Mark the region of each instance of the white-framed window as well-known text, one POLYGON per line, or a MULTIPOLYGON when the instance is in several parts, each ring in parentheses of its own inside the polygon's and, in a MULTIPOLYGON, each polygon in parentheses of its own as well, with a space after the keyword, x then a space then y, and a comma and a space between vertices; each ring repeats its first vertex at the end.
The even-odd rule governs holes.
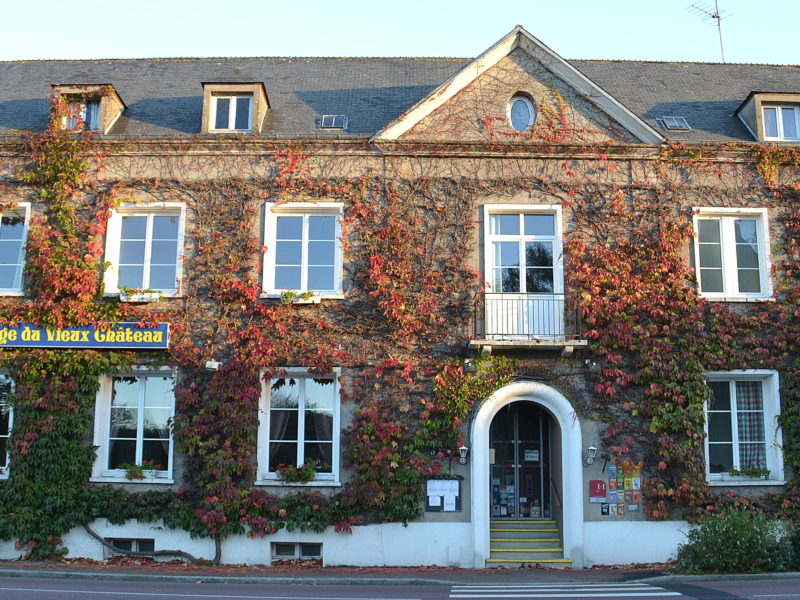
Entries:
MULTIPOLYGON (((707 474, 709 481, 729 480, 732 473, 751 473, 750 479, 777 481, 783 481, 782 438, 778 420, 780 413, 779 382, 777 372, 768 370, 744 370, 725 372, 711 372, 706 375, 709 395, 706 405, 706 454, 707 474)), ((734 480, 747 480, 748 476, 737 475, 734 480)))
POLYGON ((565 335, 563 265, 561 233, 561 208, 557 205, 484 205, 484 265, 486 278, 485 309, 483 316, 484 334, 489 339, 541 339, 562 340, 565 335))
POLYGON ((22 295, 22 278, 24 266, 24 253, 30 217, 30 203, 19 203, 16 207, 3 213, 0 219, 0 295, 22 295))
POLYGON ((320 377, 310 373, 304 368, 283 368, 271 378, 262 378, 262 391, 259 415, 259 471, 262 483, 280 481, 279 472, 281 465, 297 467, 314 461, 316 465, 316 475, 314 481, 326 483, 338 483, 339 476, 340 408, 338 368, 330 376, 320 377))
POLYGON ((184 232, 185 206, 179 203, 160 203, 151 205, 122 206, 113 212, 108 224, 106 248, 106 262, 110 264, 105 273, 105 292, 114 295, 122 290, 145 290, 158 292, 164 296, 175 296, 180 292, 181 262, 184 232))
POLYGON ((264 256, 264 294, 279 294, 285 291, 312 292, 318 295, 337 295, 342 293, 342 270, 340 218, 342 203, 288 203, 280 205, 267 205, 265 212, 265 228, 264 237, 267 250, 264 256))
POLYGON ((128 465, 151 466, 157 481, 170 481, 172 476, 173 446, 171 427, 175 402, 174 396, 175 372, 170 368, 151 370, 136 367, 132 372, 102 377, 96 403, 94 443, 99 449, 92 478, 128 481, 128 465))
POLYGON ((562 259, 560 230, 561 222, 560 207, 554 206, 497 207, 485 206, 485 221, 487 233, 487 270, 489 286, 493 293, 511 293, 544 294, 563 293, 562 259))
POLYGON ((531 100, 525 95, 517 94, 509 101, 508 108, 508 119, 515 131, 520 132, 527 131, 533 124, 536 118, 536 110, 531 100))
POLYGON ((788 105, 762 106, 764 133, 764 140, 796 140, 800 139, 800 107, 788 105))
POLYGON ((10 461, 10 439, 13 423, 13 411, 9 402, 9 398, 13 391, 14 385, 9 375, 4 373, 0 373, 0 479, 4 479, 8 477, 8 473, 10 461))
POLYGON ((695 239, 695 258, 700 294, 711 299, 768 298, 772 293, 770 278, 769 243, 766 209, 730 209, 698 208, 694 217, 695 239))
POLYGON ((65 119, 64 125, 66 129, 71 130, 94 131, 99 131, 100 127, 100 112, 101 102, 99 98, 75 98, 68 100, 67 105, 68 113, 65 119))
POLYGON ((322 557, 322 543, 317 543, 279 542, 272 542, 272 561, 309 559, 322 557))
POLYGON ((216 131, 248 132, 252 129, 253 107, 253 94, 216 94, 211 97, 212 101, 211 130, 216 131))

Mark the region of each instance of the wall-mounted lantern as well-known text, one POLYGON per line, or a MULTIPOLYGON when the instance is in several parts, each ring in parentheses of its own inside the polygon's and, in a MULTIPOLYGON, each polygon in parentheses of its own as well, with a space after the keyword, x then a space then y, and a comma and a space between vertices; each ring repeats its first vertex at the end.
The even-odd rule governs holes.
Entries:
POLYGON ((459 463, 463 465, 467 464, 467 458, 469 449, 463 442, 458 446, 459 456, 459 463))
POLYGON ((592 465, 596 456, 597 450, 596 446, 591 446, 586 449, 587 454, 586 463, 588 465, 592 465))

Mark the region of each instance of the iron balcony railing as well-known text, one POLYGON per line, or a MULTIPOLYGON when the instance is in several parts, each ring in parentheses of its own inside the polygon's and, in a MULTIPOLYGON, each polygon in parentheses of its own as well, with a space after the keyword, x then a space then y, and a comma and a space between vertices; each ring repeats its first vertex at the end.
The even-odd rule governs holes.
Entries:
POLYGON ((485 293, 476 299, 474 315, 474 338, 480 340, 540 340, 557 342, 578 339, 581 333, 578 307, 571 309, 566 306, 564 294, 485 293))

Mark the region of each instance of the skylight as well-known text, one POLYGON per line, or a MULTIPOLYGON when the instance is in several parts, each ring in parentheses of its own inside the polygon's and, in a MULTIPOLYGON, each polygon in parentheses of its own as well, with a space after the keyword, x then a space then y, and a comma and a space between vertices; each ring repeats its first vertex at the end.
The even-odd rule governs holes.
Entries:
POLYGON ((689 131, 691 128, 685 117, 679 116, 664 116, 659 119, 657 119, 664 129, 668 130, 689 131))
POLYGON ((345 115, 323 115, 322 117, 317 119, 317 127, 320 129, 347 129, 348 120, 345 115))

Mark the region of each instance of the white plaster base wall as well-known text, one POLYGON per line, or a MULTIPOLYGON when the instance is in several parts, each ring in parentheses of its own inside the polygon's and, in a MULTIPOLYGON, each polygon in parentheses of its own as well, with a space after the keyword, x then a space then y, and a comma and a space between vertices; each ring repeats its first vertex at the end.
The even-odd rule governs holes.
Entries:
MULTIPOLYGON (((355 527, 352 534, 336 533, 330 528, 325 533, 280 531, 264 538, 250 538, 246 536, 233 536, 223 542, 222 555, 225 564, 271 564, 271 542, 322 543, 324 566, 350 565, 355 566, 412 566, 433 565, 472 568, 472 525, 468 523, 411 523, 407 527, 394 523, 355 527)), ((209 539, 192 539, 186 532, 164 528, 157 523, 139 523, 132 520, 121 526, 109 524, 104 518, 91 523, 92 529, 104 538, 150 538, 155 540, 155 550, 180 549, 199 558, 214 559, 214 542, 209 539)), ((62 538, 70 558, 81 557, 103 561, 104 553, 102 546, 81 528, 75 528, 62 538)), ((0 542, 0 559, 15 559, 24 553, 14 549, 13 542, 0 542)))
POLYGON ((584 522, 584 566, 640 563, 665 561, 676 556, 678 545, 684 542, 691 526, 685 521, 612 521, 607 522, 584 522))

